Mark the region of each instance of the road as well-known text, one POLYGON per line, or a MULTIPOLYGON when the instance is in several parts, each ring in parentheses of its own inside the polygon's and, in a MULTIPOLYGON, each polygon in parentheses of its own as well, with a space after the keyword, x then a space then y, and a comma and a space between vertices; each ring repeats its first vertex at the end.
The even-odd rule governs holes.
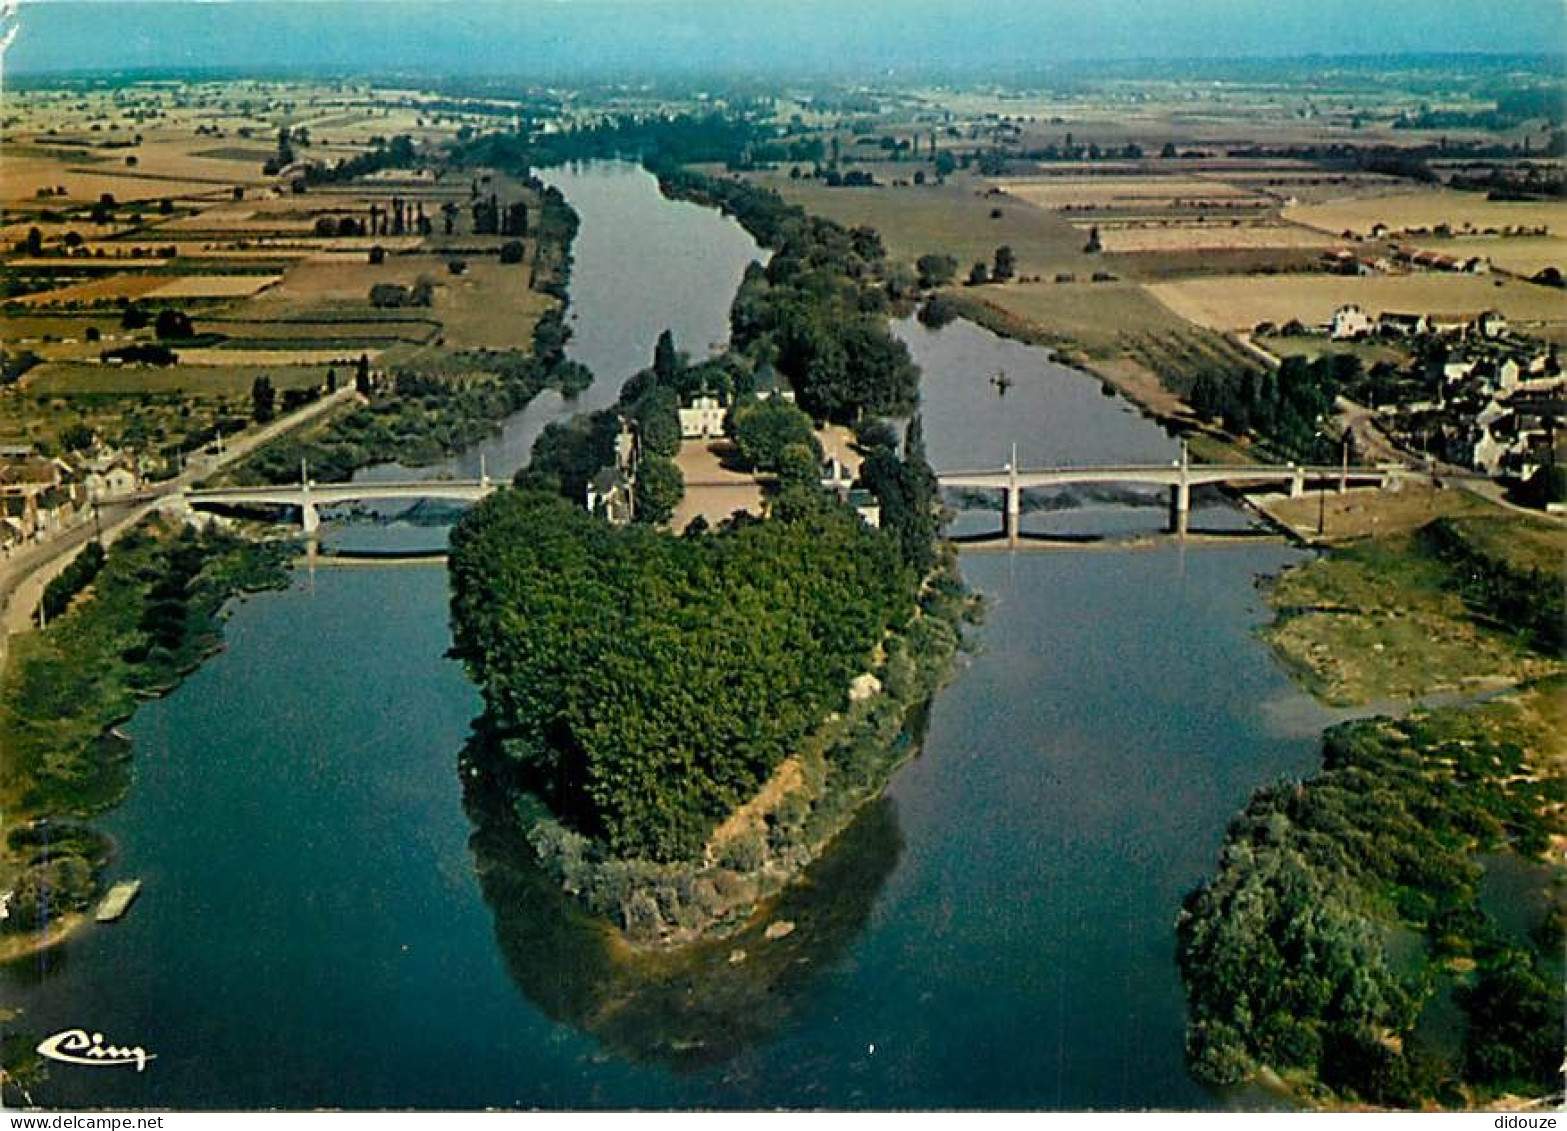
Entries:
POLYGON ((100 535, 109 544, 152 512, 160 501, 248 457, 262 446, 359 398, 351 384, 262 427, 244 432, 230 440, 222 452, 133 497, 101 506, 96 516, 86 514, 59 536, 15 550, 0 562, 0 671, 6 662, 10 634, 29 630, 46 585, 59 574, 89 540, 100 535))

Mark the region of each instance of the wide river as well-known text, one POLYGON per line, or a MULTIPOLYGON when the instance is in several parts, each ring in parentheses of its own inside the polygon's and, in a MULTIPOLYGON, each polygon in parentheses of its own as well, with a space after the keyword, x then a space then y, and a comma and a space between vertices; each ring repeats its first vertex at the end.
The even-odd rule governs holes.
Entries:
MULTIPOLYGON (((146 882, 128 917, 0 971, 4 1004, 24 1011, 14 1025, 39 1036, 79 1026, 156 1054, 145 1070, 55 1065, 34 1098, 49 1105, 269 1107, 701 1106, 1206 1108, 1265 1101, 1204 1090, 1185 1073, 1173 926, 1182 898, 1213 866, 1226 823, 1257 786, 1314 768, 1321 716, 1291 685, 1254 633, 1264 614, 1254 583, 1298 554, 1262 543, 1218 548, 965 554, 964 575, 994 603, 977 655, 931 706, 922 752, 777 911, 798 926, 785 940, 747 937, 658 971, 616 959, 599 932, 563 907, 479 789, 466 798, 459 758, 479 697, 449 659, 445 571, 413 566, 301 570, 290 589, 235 604, 223 652, 129 723, 137 766, 130 798, 100 822, 119 843, 113 872, 146 882)), ((724 338, 727 305, 755 246, 729 219, 660 197, 652 177, 623 165, 551 173, 583 218, 572 287, 576 355, 600 376, 578 407, 542 397, 484 449, 490 471, 510 471, 547 419, 609 401, 667 324, 693 354, 724 338)), ((960 323, 935 333, 911 322, 896 327, 924 368, 925 428, 938 467, 1003 462, 1015 442, 1026 462, 1142 461, 1174 458, 1175 446, 1159 427, 1045 355, 960 323), (1003 398, 989 384, 999 368, 1016 382, 1003 398)), ((1076 534, 1158 529, 1164 513, 1155 497, 1088 500, 1028 516, 1029 528, 1076 534)), ((1238 512, 1210 500, 1193 525, 1244 526, 1238 512)))

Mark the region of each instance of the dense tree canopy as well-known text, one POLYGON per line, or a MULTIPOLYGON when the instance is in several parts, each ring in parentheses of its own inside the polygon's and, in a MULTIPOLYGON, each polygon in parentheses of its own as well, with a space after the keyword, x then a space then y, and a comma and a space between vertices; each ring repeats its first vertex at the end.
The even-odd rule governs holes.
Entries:
POLYGON ((674 859, 696 854, 717 821, 752 793, 811 727, 845 702, 849 680, 866 668, 884 631, 911 615, 915 585, 890 542, 867 528, 847 508, 807 498, 783 520, 744 523, 695 539, 677 539, 640 527, 613 529, 553 494, 510 489, 496 494, 469 513, 452 534, 454 648, 483 687, 488 716, 536 789, 558 810, 619 855, 674 859))

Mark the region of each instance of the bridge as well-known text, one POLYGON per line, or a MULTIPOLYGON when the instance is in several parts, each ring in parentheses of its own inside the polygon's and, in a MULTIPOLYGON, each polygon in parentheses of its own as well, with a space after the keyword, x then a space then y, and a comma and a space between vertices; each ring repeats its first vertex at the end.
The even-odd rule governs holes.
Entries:
POLYGON ((1181 538, 1187 534, 1191 487, 1212 484, 1286 484, 1291 497, 1300 497, 1309 483, 1332 484, 1341 493, 1352 483, 1389 487, 1396 479, 1422 477, 1424 473, 1396 464, 1371 467, 1312 465, 1259 465, 1191 464, 1183 443, 1180 458, 1170 464, 1097 466, 1026 469, 1018 468, 1014 444, 1012 461, 999 470, 940 472, 937 477, 941 489, 1003 492, 1003 536, 1010 541, 1017 541, 1023 491, 1082 484, 1129 484, 1163 486, 1170 491, 1170 532, 1181 538))
POLYGON ((318 484, 311 480, 302 464, 300 483, 283 485, 182 490, 179 497, 189 507, 210 506, 236 507, 245 506, 287 507, 298 510, 303 534, 312 539, 319 532, 321 508, 369 500, 417 500, 434 499, 477 502, 495 491, 498 485, 484 473, 481 462, 481 476, 475 480, 436 479, 422 480, 318 484))

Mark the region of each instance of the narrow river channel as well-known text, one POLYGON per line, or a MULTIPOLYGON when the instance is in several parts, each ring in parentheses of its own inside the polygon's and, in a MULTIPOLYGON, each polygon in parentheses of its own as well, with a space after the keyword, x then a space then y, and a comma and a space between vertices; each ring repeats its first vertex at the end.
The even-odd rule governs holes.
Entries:
MULTIPOLYGON (((1316 766, 1316 714, 1254 635, 1264 613, 1253 583, 1299 556, 1281 545, 965 555, 966 579, 995 603, 976 657, 931 707, 923 749, 784 907, 798 930, 779 942, 746 941, 752 960, 731 966, 723 950, 657 976, 618 968, 603 939, 533 875, 515 836, 465 790, 458 759, 479 697, 449 659, 445 570, 413 566, 301 570, 290 589, 235 605, 224 652, 129 723, 137 765, 130 799, 100 822, 119 844, 114 874, 142 877, 146 890, 126 919, 0 971, 3 1004, 24 1011, 14 1024, 39 1035, 79 1026, 156 1054, 145 1071, 55 1065, 35 1099, 56 1105, 264 1107, 708 1106, 1213 1108, 1237 1102, 1192 1083, 1182 1064, 1183 1005, 1171 928, 1183 895, 1213 867, 1224 826, 1257 786, 1316 766)), ((572 286, 576 355, 601 379, 575 406, 546 395, 447 472, 509 474, 548 420, 608 403, 666 326, 696 355, 723 339, 729 299, 756 246, 727 218, 662 198, 645 172, 612 164, 549 174, 583 217, 572 286)), ((1091 380, 962 322, 934 332, 910 322, 897 327, 924 368, 925 429, 937 467, 1005 460, 1013 442, 1030 462, 1173 459, 1174 441, 1091 380), (998 368, 1016 382, 1002 399, 989 383, 998 368)), ((1026 520, 1039 528, 1093 534, 1159 529, 1161 499, 1059 500, 1026 520)), ((1239 511, 1211 502, 1199 517, 1221 527, 1246 525, 1239 511)))

